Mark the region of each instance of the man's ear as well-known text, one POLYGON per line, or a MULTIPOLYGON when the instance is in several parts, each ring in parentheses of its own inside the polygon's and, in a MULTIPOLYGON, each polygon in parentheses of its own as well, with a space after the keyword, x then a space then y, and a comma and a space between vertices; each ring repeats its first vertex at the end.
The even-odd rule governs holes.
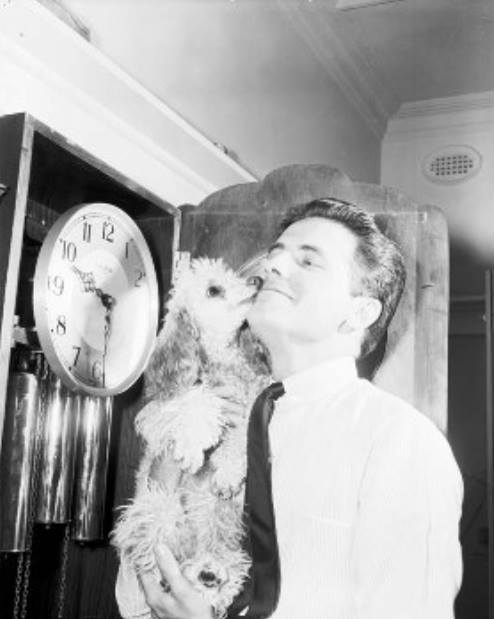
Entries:
POLYGON ((352 298, 349 315, 342 325, 345 332, 361 331, 364 330, 373 324, 380 316, 382 309, 382 303, 376 298, 364 296, 356 296, 352 298))

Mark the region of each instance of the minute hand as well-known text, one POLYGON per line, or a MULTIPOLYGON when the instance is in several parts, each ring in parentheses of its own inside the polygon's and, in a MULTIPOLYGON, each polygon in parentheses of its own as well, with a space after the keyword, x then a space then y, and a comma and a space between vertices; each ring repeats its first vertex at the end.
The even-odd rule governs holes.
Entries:
POLYGON ((116 303, 116 299, 112 296, 103 292, 99 288, 95 288, 94 291, 100 299, 105 309, 104 326, 104 337, 103 360, 103 374, 102 379, 103 387, 106 387, 106 361, 109 342, 112 330, 112 314, 113 308, 116 303))

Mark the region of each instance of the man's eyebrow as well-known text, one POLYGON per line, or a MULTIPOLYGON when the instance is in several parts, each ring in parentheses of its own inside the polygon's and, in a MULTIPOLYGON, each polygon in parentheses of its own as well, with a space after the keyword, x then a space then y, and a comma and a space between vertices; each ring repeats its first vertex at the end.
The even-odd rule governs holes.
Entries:
MULTIPOLYGON (((300 246, 299 245, 299 249, 306 251, 322 256, 323 254, 322 250, 319 247, 308 244, 304 244, 300 246)), ((267 252, 268 254, 277 249, 282 249, 286 247, 284 243, 280 241, 276 241, 269 247, 267 252)))
POLYGON ((277 241, 270 245, 267 251, 268 254, 272 251, 276 249, 280 249, 285 247, 284 243, 281 242, 281 241, 277 241))
POLYGON ((316 254, 320 255, 324 254, 323 253, 319 247, 306 244, 305 244, 300 247, 300 248, 305 251, 309 251, 316 254))

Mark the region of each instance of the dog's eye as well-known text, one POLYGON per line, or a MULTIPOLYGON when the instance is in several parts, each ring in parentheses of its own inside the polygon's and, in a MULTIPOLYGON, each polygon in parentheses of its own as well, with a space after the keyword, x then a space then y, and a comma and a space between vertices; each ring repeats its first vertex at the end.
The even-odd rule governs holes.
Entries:
POLYGON ((210 297, 224 297, 225 293, 225 290, 220 286, 214 285, 212 285, 208 287, 207 292, 207 296, 210 297))

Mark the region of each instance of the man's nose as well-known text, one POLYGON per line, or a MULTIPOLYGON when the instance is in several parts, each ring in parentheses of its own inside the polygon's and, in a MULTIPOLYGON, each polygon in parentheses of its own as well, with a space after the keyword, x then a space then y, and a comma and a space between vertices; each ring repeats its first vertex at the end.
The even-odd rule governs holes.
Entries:
POLYGON ((268 273, 273 273, 277 275, 284 276, 288 274, 290 266, 290 256, 288 252, 284 251, 277 251, 275 255, 268 257, 266 264, 266 269, 268 273))

